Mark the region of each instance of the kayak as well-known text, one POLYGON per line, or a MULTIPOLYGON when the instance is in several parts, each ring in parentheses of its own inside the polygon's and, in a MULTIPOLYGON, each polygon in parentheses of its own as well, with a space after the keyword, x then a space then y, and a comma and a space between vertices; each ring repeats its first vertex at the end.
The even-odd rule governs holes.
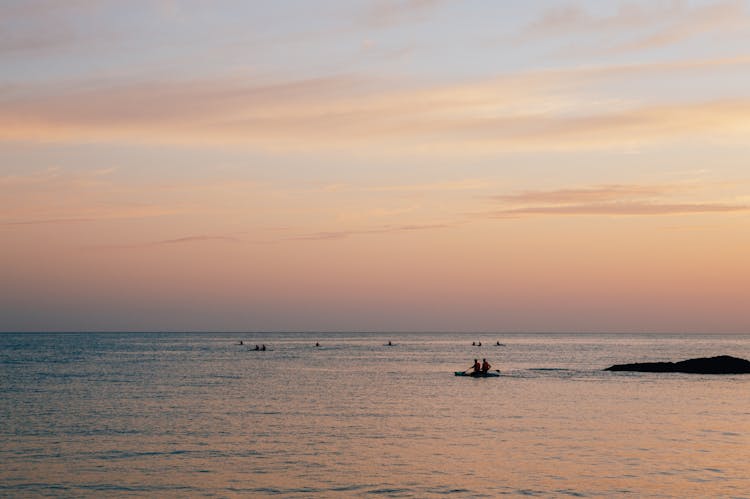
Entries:
POLYGON ((468 373, 460 371, 454 372, 455 376, 464 376, 477 378, 498 377, 500 376, 500 373, 495 371, 495 372, 491 371, 484 373, 468 373))

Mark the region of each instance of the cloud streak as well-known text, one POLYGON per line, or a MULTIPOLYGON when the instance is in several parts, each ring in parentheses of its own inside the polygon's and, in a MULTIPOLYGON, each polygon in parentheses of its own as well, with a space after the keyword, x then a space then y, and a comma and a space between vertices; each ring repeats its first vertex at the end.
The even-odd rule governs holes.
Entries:
POLYGON ((611 184, 613 185, 590 186, 578 188, 541 191, 529 191, 515 194, 496 196, 492 199, 511 206, 486 214, 491 218, 514 218, 537 215, 581 215, 642 216, 683 215, 691 214, 744 212, 750 210, 750 206, 744 204, 717 202, 666 202, 663 198, 686 190, 686 186, 644 185, 611 184))
POLYGON ((390 226, 368 229, 359 229, 332 231, 323 231, 304 234, 287 238, 287 240, 302 241, 315 241, 338 240, 347 238, 352 236, 365 235, 383 234, 405 232, 412 232, 430 230, 445 229, 453 227, 453 225, 444 223, 438 223, 436 224, 411 224, 394 226, 390 226))
POLYGON ((4 222, 0 222, 0 225, 5 226, 41 225, 48 225, 65 224, 78 223, 95 222, 101 220, 96 218, 57 218, 53 219, 47 219, 25 220, 4 222))
POLYGON ((17 188, 31 188, 46 185, 50 186, 54 185, 71 187, 92 186, 97 186, 106 183, 106 178, 117 170, 115 167, 92 169, 76 172, 66 171, 59 167, 50 167, 43 170, 21 174, 12 174, 0 175, 0 186, 17 188))
POLYGON ((496 196, 492 199, 514 204, 562 204, 587 202, 588 203, 612 202, 627 198, 636 198, 651 197, 663 195, 671 190, 663 186, 630 185, 612 184, 611 185, 593 186, 571 189, 565 189, 545 191, 530 191, 514 194, 496 196))
POLYGON ((671 45, 708 33, 716 32, 725 33, 733 30, 747 28, 750 24, 746 3, 740 0, 717 1, 708 5, 690 6, 684 2, 654 3, 643 5, 631 2, 620 4, 614 13, 606 15, 595 15, 579 5, 567 5, 546 10, 521 32, 520 39, 525 40, 534 38, 555 37, 586 34, 607 36, 604 46, 598 45, 596 51, 611 52, 627 52, 653 49, 671 45), (610 40, 620 40, 624 37, 626 41, 611 42, 610 40))
POLYGON ((688 39, 693 38, 705 33, 728 31, 738 28, 747 28, 750 24, 744 2, 735 0, 708 5, 687 10, 682 15, 666 16, 666 19, 673 19, 664 29, 657 29, 654 33, 628 43, 623 44, 613 48, 617 50, 628 51, 652 49, 675 44, 688 39))
POLYGON ((117 250, 140 249, 164 247, 190 245, 197 243, 227 243, 234 244, 243 242, 243 240, 233 235, 213 235, 199 234, 194 235, 156 241, 128 244, 110 244, 92 245, 84 247, 83 249, 94 250, 117 250))
POLYGON ((679 203, 668 204, 628 202, 624 203, 613 203, 553 206, 539 206, 502 210, 491 213, 492 218, 512 218, 527 215, 665 215, 672 215, 739 212, 748 211, 750 207, 743 205, 721 204, 713 204, 707 203, 701 204, 679 203))
POLYGON ((485 181, 470 179, 463 180, 425 183, 417 184, 406 184, 363 187, 354 186, 343 184, 332 184, 324 187, 323 190, 327 192, 378 192, 382 193, 395 192, 395 193, 402 192, 410 193, 419 192, 445 192, 462 191, 479 190, 487 187, 491 184, 485 181))
POLYGON ((22 173, 13 173, 0 176, 0 188, 4 192, 0 199, 0 226, 54 225, 154 218, 183 214, 189 211, 182 202, 169 203, 162 199, 155 199, 152 203, 139 197, 144 193, 135 188, 116 184, 116 168, 69 169, 57 167, 22 173))
POLYGON ((132 82, 90 81, 67 86, 32 85, 0 94, 0 140, 85 142, 118 140, 142 143, 223 144, 258 148, 309 149, 363 146, 422 149, 463 151, 597 148, 680 140, 706 134, 743 142, 749 130, 750 95, 735 95, 722 98, 689 98, 679 103, 648 102, 641 99, 619 100, 591 98, 599 88, 628 77, 698 72, 705 69, 735 71, 750 67, 749 58, 728 59, 531 72, 441 86, 425 86, 410 82, 345 75, 266 83, 248 78, 217 78, 204 80, 132 82))
POLYGON ((163 240, 148 244, 152 246, 170 245, 200 242, 208 242, 212 241, 236 243, 241 242, 240 238, 229 236, 194 235, 196 236, 188 236, 179 238, 163 240))
POLYGON ((138 220, 152 218, 158 218, 183 214, 187 211, 183 209, 150 205, 138 206, 130 206, 122 205, 120 206, 113 206, 106 209, 94 206, 80 210, 92 214, 91 216, 76 216, 52 218, 34 218, 0 221, 0 226, 13 226, 46 225, 103 222, 121 220, 138 220))
POLYGON ((408 21, 413 21, 422 19, 426 17, 442 4, 445 0, 381 0, 372 4, 371 8, 367 11, 364 17, 364 24, 369 27, 374 28, 387 28, 408 21))
POLYGON ((58 2, 47 0, 33 0, 21 2, 5 2, 0 4, 0 56, 17 55, 51 54, 83 42, 74 27, 75 21, 89 13, 92 8, 96 8, 96 3, 89 0, 74 0, 63 2, 58 2))

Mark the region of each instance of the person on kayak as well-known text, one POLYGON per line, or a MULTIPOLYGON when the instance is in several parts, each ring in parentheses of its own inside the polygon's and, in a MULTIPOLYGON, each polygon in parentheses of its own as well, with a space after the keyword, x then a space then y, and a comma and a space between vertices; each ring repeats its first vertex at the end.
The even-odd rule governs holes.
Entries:
POLYGON ((485 374, 490 370, 491 366, 487 361, 488 360, 484 359, 483 360, 481 367, 481 371, 484 375, 485 374))
POLYGON ((475 358, 473 368, 473 372, 478 374, 479 373, 481 372, 481 366, 477 358, 476 360, 475 358))

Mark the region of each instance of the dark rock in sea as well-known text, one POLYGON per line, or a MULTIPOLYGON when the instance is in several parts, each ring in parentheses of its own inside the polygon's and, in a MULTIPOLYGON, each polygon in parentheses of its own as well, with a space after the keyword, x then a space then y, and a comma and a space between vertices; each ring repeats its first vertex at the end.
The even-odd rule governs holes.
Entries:
POLYGON ((750 373, 750 361, 744 359, 724 355, 715 357, 691 359, 674 363, 675 362, 659 362, 637 363, 617 365, 604 369, 608 371, 632 371, 636 372, 681 373, 708 374, 745 374, 750 373))

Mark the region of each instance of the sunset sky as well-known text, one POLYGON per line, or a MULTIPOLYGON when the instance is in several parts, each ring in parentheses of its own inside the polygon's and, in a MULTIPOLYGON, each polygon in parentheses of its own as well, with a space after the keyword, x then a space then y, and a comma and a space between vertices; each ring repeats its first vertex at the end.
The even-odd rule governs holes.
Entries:
POLYGON ((750 332, 750 0, 686 1, 486 1, 482 0, 278 1, 182 1, 6 0, 0 3, 0 331, 243 331, 304 330, 473 331, 750 332))

